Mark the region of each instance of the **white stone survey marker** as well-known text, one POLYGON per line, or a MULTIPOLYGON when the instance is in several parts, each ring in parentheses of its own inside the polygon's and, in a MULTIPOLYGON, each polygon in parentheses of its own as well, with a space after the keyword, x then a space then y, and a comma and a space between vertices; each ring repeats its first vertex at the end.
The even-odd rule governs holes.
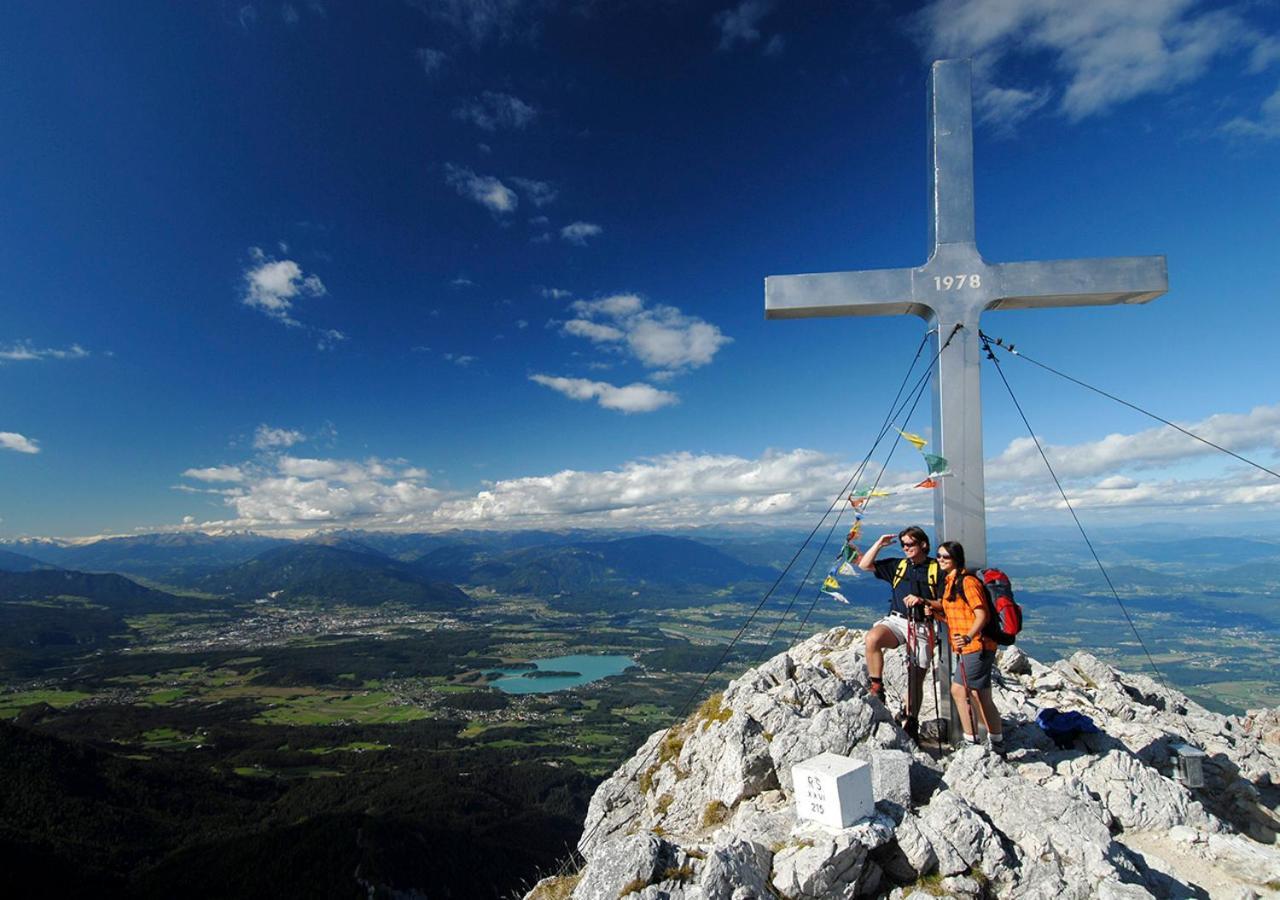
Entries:
POLYGON ((793 766, 792 773, 798 819, 813 821, 830 828, 841 829, 875 813, 871 767, 868 763, 827 752, 793 766))

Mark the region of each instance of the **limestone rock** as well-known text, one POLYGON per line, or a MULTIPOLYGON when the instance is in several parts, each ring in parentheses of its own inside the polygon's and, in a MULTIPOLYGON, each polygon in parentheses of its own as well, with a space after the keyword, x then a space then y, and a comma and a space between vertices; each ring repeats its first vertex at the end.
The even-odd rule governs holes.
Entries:
POLYGON ((866 873, 869 852, 886 843, 892 834, 893 823, 881 816, 862 825, 858 825, 832 833, 813 828, 800 831, 773 858, 772 886, 783 896, 797 900, 851 899, 859 894, 866 873))
POLYGON ((615 900, 624 893, 624 889, 635 890, 670 879, 670 873, 678 872, 690 863, 688 857, 678 848, 654 834, 645 832, 625 837, 608 845, 607 852, 597 854, 572 893, 573 900, 615 900))
POLYGON ((734 840, 726 844, 713 847, 704 861, 698 885, 704 900, 764 900, 770 896, 768 887, 770 870, 773 854, 765 847, 751 841, 734 840))
MULTIPOLYGON (((889 706, 868 692, 862 632, 838 628, 814 636, 737 677, 686 721, 654 734, 593 794, 579 846, 586 862, 572 895, 577 900, 615 900, 625 888, 636 900, 759 900, 780 895, 787 898, 923 896, 913 885, 931 875, 951 897, 994 896, 1059 900, 1198 895, 1185 867, 1199 865, 1214 872, 1212 896, 1272 896, 1280 871, 1280 710, 1252 710, 1244 716, 1221 716, 1145 676, 1122 672, 1085 652, 1046 666, 1014 647, 1003 650, 993 692, 1005 726, 1007 758, 970 746, 934 761, 897 727, 890 712, 906 688, 900 654, 887 654, 885 672, 889 706), (790 767, 826 750, 872 762, 879 803, 876 817, 835 832, 796 822, 790 767), (1038 709, 1050 706, 1085 713, 1101 731, 1061 750, 1033 723, 1038 709), (1205 750, 1206 788, 1190 790, 1172 779, 1172 745, 1186 742, 1205 750)), ((928 688, 921 718, 927 720, 933 699, 928 688)))
POLYGON ((1004 648, 999 655, 998 662, 1000 669, 1004 672, 1011 675, 1029 675, 1032 670, 1029 658, 1021 649, 1015 645, 1004 648))

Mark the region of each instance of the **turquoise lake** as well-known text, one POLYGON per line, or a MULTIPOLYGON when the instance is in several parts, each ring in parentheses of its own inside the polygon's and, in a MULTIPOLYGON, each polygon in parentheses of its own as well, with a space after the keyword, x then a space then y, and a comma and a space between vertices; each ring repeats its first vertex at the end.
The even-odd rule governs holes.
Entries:
POLYGON ((631 657, 603 655, 573 655, 530 661, 538 670, 575 672, 580 674, 570 677, 527 677, 527 670, 495 670, 504 676, 488 683, 507 693, 516 694, 555 692, 575 687, 614 675, 620 674, 636 662, 631 657))

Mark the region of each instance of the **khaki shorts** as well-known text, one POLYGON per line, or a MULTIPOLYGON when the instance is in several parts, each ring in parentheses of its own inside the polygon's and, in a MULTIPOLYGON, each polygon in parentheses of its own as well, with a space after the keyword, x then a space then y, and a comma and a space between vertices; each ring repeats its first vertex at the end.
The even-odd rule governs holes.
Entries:
MULTIPOLYGON (((896 637, 899 647, 906 648, 908 641, 908 628, 911 624, 905 617, 891 614, 876 622, 875 626, 884 626, 896 637)), ((919 668, 928 669, 931 662, 932 654, 927 635, 927 629, 922 628, 917 638, 916 645, 916 658, 915 663, 919 668)))

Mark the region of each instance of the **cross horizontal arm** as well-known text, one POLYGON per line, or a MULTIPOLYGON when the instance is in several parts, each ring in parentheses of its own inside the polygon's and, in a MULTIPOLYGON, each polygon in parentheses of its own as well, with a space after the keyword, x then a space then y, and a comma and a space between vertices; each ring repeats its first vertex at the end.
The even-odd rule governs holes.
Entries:
POLYGON ((999 298, 988 305, 987 309, 1015 309, 1145 303, 1168 291, 1167 265, 1165 256, 1146 256, 1007 263, 991 266, 997 273, 999 298))
POLYGON ((884 269, 876 270, 766 277, 765 283, 765 319, 914 314, 926 318, 930 313, 928 307, 912 301, 912 269, 884 269))

